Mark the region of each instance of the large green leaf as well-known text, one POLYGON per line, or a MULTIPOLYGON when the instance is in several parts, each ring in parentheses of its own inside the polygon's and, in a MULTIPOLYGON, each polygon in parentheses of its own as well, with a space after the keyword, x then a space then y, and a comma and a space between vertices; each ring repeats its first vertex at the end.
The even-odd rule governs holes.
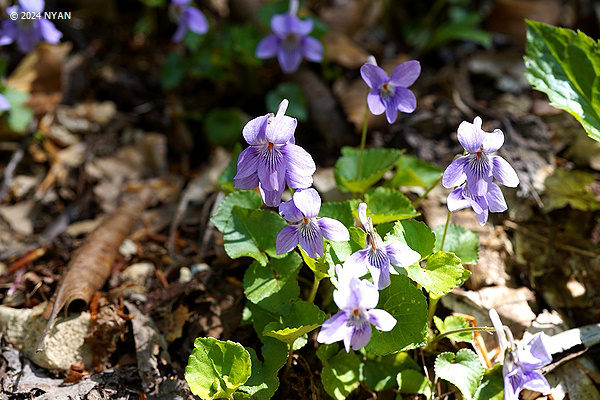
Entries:
POLYGON ((391 388, 397 387, 397 383, 395 376, 400 372, 408 369, 418 371, 422 368, 412 359, 408 353, 402 352, 397 353, 385 356, 369 357, 364 361, 363 370, 364 379, 368 387, 374 391, 379 391, 391 388))
POLYGON ((504 382, 503 380, 502 365, 498 364, 491 369, 485 371, 482 381, 475 395, 475 400, 504 400, 504 382))
POLYGON ((427 312, 427 302, 422 292, 418 289, 405 277, 397 275, 391 275, 391 285, 380 291, 380 299, 378 307, 387 311, 398 321, 392 330, 388 332, 381 332, 374 328, 372 337, 365 350, 370 354, 379 355, 391 354, 395 352, 417 348, 423 346, 426 342, 427 312))
POLYGON ((567 206, 584 211, 592 211, 600 209, 600 203, 591 189, 591 185, 597 181, 596 175, 587 172, 574 170, 570 171, 562 169, 556 169, 554 173, 546 178, 545 183, 546 188, 544 198, 544 206, 547 211, 563 208, 567 206))
POLYGON ((224 234, 224 246, 227 253, 233 259, 240 257, 247 256, 254 258, 262 264, 260 265, 266 265, 268 261, 267 254, 272 257, 278 257, 275 246, 278 233, 287 226, 286 222, 275 212, 268 210, 261 210, 242 208, 238 206, 234 206, 231 212, 231 216, 227 222, 224 234))
POLYGON ((279 321, 269 323, 264 329, 263 335, 275 338, 291 346, 296 339, 322 325, 326 318, 326 314, 312 303, 300 300, 293 303, 290 313, 286 316, 282 317, 279 321))
POLYGON ((429 292, 437 296, 441 296, 462 285, 470 276, 470 272, 461 266, 461 260, 452 253, 440 252, 435 252, 427 261, 426 268, 422 268, 417 264, 412 265, 407 267, 408 276, 413 280, 419 284, 429 292))
MULTIPOLYGON (((372 218, 373 225, 390 222, 412 218, 420 215, 414 208, 408 198, 398 190, 390 188, 378 187, 368 191, 365 195, 365 202, 367 205, 367 216, 372 218)), ((351 201, 354 217, 358 220, 358 206, 361 201, 357 199, 351 201)))
POLYGON ((285 364, 287 353, 284 343, 278 343, 283 346, 263 346, 263 352, 264 362, 260 361, 257 356, 255 351, 251 348, 247 349, 251 357, 252 366, 251 375, 244 385, 240 386, 234 396, 234 398, 248 398, 256 400, 268 400, 273 396, 279 385, 278 372, 281 367, 285 364), (242 393, 247 393, 250 397, 237 396, 242 393), (279 352, 276 354, 269 354, 269 352, 279 352), (274 359, 278 359, 278 362, 274 362, 274 359))
POLYGON ((352 352, 347 353, 343 347, 338 352, 339 344, 332 344, 330 345, 320 345, 317 351, 317 355, 321 360, 323 364, 323 368, 321 378, 323 386, 326 392, 336 400, 345 400, 351 392, 359 386, 359 376, 360 360, 356 353, 352 352))
MULTIPOLYGON (((463 318, 459 316, 454 316, 452 315, 447 317, 442 321, 439 317, 435 316, 433 317, 436 326, 440 333, 441 334, 450 331, 461 329, 469 328, 470 326, 467 321, 463 318)), ((457 342, 473 342, 474 338, 474 332, 462 332, 448 335, 447 337, 457 342)))
MULTIPOLYGON (((461 225, 450 224, 447 231, 443 250, 447 252, 452 252, 461 259, 463 264, 474 264, 478 262, 479 252, 479 239, 478 234, 467 229, 461 225)), ((435 250, 439 252, 444 231, 444 226, 438 226, 434 231, 436 237, 435 250)))
POLYGON ((422 259, 428 257, 433 252, 435 241, 435 235, 427 225, 422 222, 413 220, 403 220, 395 223, 393 230, 388 233, 385 238, 385 242, 400 241, 407 244, 412 249, 420 253, 422 259))
POLYGON ((525 62, 527 69, 526 77, 535 88, 547 94, 552 105, 568 112, 578 120, 593 139, 600 141, 600 43, 589 37, 580 31, 576 32, 568 29, 559 28, 533 21, 526 21, 528 26, 525 62))
POLYGON ((443 170, 416 157, 407 155, 402 155, 396 165, 396 171, 394 176, 389 183, 390 186, 396 188, 401 187, 412 186, 429 187, 434 184, 441 175, 443 170))
POLYGON ((253 191, 244 190, 231 193, 225 197, 219 205, 217 212, 210 220, 221 233, 225 233, 227 222, 230 218, 233 207, 236 206, 252 209, 259 209, 262 204, 262 200, 260 196, 253 191))
MULTIPOLYGON (((410 369, 408 370, 402 371, 397 374, 396 379, 399 391, 399 393, 416 394, 421 394, 429 399, 431 395, 431 389, 429 383, 427 379, 424 375, 417 371, 410 369)), ((401 399, 401 397, 396 397, 401 399)))
POLYGON ((344 147, 341 149, 342 155, 336 162, 334 173, 338 188, 343 191, 357 192, 363 193, 374 184, 382 178, 385 173, 393 167, 402 153, 399 149, 385 149, 381 148, 375 149, 368 149, 364 151, 361 167, 360 176, 356 177, 359 157, 359 150, 351 147, 344 147))
POLYGON ((485 369, 482 365, 477 355, 472 351, 468 349, 461 349, 456 354, 449 352, 439 354, 434 365, 434 371, 439 378, 446 380, 455 385, 461 392, 464 398, 468 400, 473 399, 483 377, 485 369))
POLYGON ((188 364, 185 370, 185 377, 192 393, 206 399, 230 398, 232 394, 236 389, 247 381, 251 373, 251 358, 247 350, 240 344, 229 341, 222 341, 212 338, 197 338, 194 343, 194 349, 188 360, 188 364))
POLYGON ((250 351, 252 359, 252 375, 244 385, 240 387, 236 395, 236 399, 240 391, 253 395, 252 399, 265 400, 270 399, 279 386, 279 381, 277 375, 280 368, 286 363, 288 352, 288 345, 274 338, 262 335, 263 330, 269 323, 280 320, 280 316, 248 301, 244 313, 244 319, 252 321, 253 326, 263 344, 262 351, 263 362, 256 360, 254 352, 250 351))
POLYGON ((262 307, 267 310, 280 315, 286 315, 290 312, 291 306, 291 300, 299 296, 300 291, 297 279, 298 272, 302 264, 300 257, 296 252, 290 252, 284 258, 278 259, 271 259, 266 266, 261 265, 258 261, 253 262, 247 270, 244 276, 244 292, 248 300, 262 307))
POLYGON ((343 202, 327 202, 322 204, 318 217, 327 217, 335 219, 339 221, 343 224, 348 228, 353 227, 354 225, 354 219, 352 211, 350 201, 343 202))

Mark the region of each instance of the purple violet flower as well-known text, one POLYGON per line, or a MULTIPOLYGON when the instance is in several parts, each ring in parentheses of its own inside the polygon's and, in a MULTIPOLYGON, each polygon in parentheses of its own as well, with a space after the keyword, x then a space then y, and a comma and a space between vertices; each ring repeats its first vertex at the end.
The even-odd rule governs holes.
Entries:
POLYGON ((390 331, 396 324, 396 319, 385 310, 375 309, 379 300, 379 293, 373 284, 351 275, 349 279, 345 279, 340 275, 340 284, 338 289, 333 292, 333 298, 340 311, 333 316, 324 323, 317 337, 317 342, 328 344, 343 340, 347 353, 351 349, 359 350, 368 344, 372 334, 371 324, 381 331, 390 331))
POLYGON ((10 109, 11 108, 10 104, 4 95, 0 94, 0 111, 5 111, 10 109))
POLYGON ((19 16, 15 21, 11 19, 3 21, 0 30, 0 46, 8 45, 16 41, 19 51, 23 53, 30 53, 40 41, 45 41, 52 44, 58 44, 62 36, 62 34, 51 21, 43 18, 35 19, 21 19, 22 12, 29 12, 37 14, 43 13, 45 5, 44 0, 20 0, 18 5, 11 6, 6 9, 8 15, 15 13, 19 16))
POLYGON ((497 184, 489 182, 487 186, 487 192, 482 196, 476 196, 471 193, 468 182, 465 181, 463 185, 451 192, 447 199, 447 204, 449 211, 454 212, 465 208, 472 207, 476 214, 481 227, 486 224, 488 217, 488 212, 503 212, 508 208, 501 190, 497 184))
POLYGON ((282 194, 286 184, 291 188, 297 189, 310 187, 312 183, 312 176, 316 169, 316 165, 309 153, 299 146, 295 145, 294 134, 297 123, 296 119, 284 115, 288 105, 288 100, 284 99, 280 104, 277 115, 269 114, 252 119, 244 126, 242 134, 250 146, 241 152, 238 158, 237 173, 235 177, 235 188, 247 190, 258 186, 265 204, 274 208, 280 204, 282 194))
POLYGON ((271 58, 277 56, 279 62, 283 72, 287 74, 295 72, 299 67, 303 58, 315 62, 321 62, 323 58, 324 49, 322 44, 315 38, 308 36, 313 29, 313 20, 300 20, 296 15, 298 4, 297 0, 290 1, 290 9, 289 13, 276 15, 271 19, 271 27, 274 33, 268 36, 260 42, 256 50, 256 57, 263 59, 271 58))
POLYGON ((352 275, 360 277, 370 272, 374 282, 380 290, 390 285, 390 273, 397 273, 396 269, 390 268, 390 264, 399 267, 404 268, 419 261, 421 257, 419 253, 413 250, 407 245, 401 242, 394 242, 385 244, 377 232, 374 230, 371 218, 367 218, 366 213, 367 206, 364 202, 359 205, 359 218, 364 227, 367 232, 366 247, 364 250, 360 250, 351 255, 344 263, 344 269, 348 269, 352 275))
POLYGON ((342 223, 334 219, 325 217, 321 218, 316 218, 320 210, 321 202, 321 198, 315 189, 309 188, 310 189, 299 190, 294 193, 293 199, 280 204, 279 207, 279 212, 282 217, 293 224, 284 228, 278 235, 276 241, 276 248, 277 254, 284 254, 290 251, 299 244, 305 250, 309 257, 313 258, 322 257, 324 254, 324 238, 334 241, 347 241, 350 239, 348 230, 342 223))
POLYGON ((457 132, 459 141, 467 153, 453 161, 444 172, 442 183, 445 188, 452 188, 468 181, 470 193, 476 196, 485 196, 488 192, 488 186, 494 177, 500 183, 506 186, 515 187, 519 184, 519 179, 514 169, 504 158, 492 154, 500 148, 504 141, 504 136, 501 130, 497 129, 492 132, 486 132, 481 129, 482 119, 476 116, 473 123, 463 121, 459 126, 457 132))
POLYGON ((512 333, 508 327, 503 326, 496 310, 492 308, 489 311, 489 315, 498 336, 499 345, 504 353, 503 371, 504 381, 504 400, 518 400, 521 390, 525 389, 546 394, 550 393, 551 388, 546 378, 537 370, 551 363, 552 358, 548 351, 544 342, 545 334, 540 332, 534 335, 522 348, 518 348, 514 343, 512 333))
POLYGON ((405 62, 399 65, 389 78, 383 69, 376 65, 374 58, 363 65, 360 69, 361 76, 368 86, 372 89, 367 97, 367 101, 370 111, 375 115, 379 115, 385 112, 387 120, 390 124, 395 122, 399 111, 407 113, 412 113, 416 108, 416 96, 407 88, 414 83, 420 74, 421 68, 419 61, 414 60, 405 62))
POLYGON ((209 28, 208 21, 202 12, 196 8, 189 5, 192 0, 172 0, 172 1, 169 7, 169 12, 173 18, 178 24, 177 29, 172 39, 176 43, 182 41, 185 35, 188 30, 198 34, 203 34, 207 32, 209 28))

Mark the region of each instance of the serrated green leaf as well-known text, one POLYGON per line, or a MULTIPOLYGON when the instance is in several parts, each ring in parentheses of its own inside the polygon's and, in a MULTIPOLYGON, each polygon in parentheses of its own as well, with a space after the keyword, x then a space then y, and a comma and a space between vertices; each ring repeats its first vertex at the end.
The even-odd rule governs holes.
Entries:
POLYGON ((347 353, 343 348, 338 351, 338 344, 320 345, 317 351, 317 355, 321 360, 323 364, 323 368, 321 378, 323 386, 326 392, 336 400, 345 400, 351 392, 359 386, 359 378, 360 358, 353 352, 347 353))
POLYGON ((349 200, 344 202, 327 202, 322 204, 318 217, 327 217, 335 219, 339 221, 347 227, 347 228, 354 227, 354 218, 349 200))
POLYGON ((280 103, 284 99, 289 99, 289 105, 285 114, 296 118, 302 122, 306 121, 308 114, 306 103, 301 87, 297 84, 288 82, 284 82, 279 84, 275 89, 268 92, 265 98, 267 110, 271 110, 272 112, 276 112, 280 103))
POLYGON ((422 292, 418 289, 404 276, 391 275, 391 285, 380 291, 380 299, 378 307, 387 311, 398 321, 392 330, 388 332, 383 332, 373 329, 373 335, 366 349, 367 353, 377 355, 386 355, 395 352, 417 348, 423 346, 426 342, 427 308, 427 302, 422 292))
POLYGON ((262 204, 262 200, 260 196, 253 191, 244 190, 231 193, 225 197, 219 205, 217 212, 210 220, 221 233, 225 233, 227 223, 230 218, 233 207, 236 206, 252 209, 259 209, 262 204))
MULTIPOLYGON (((235 182, 234 178, 237 172, 237 163, 238 157, 242 150, 242 146, 240 142, 236 142, 232 150, 231 158, 227 166, 222 172, 217 180, 217 182, 220 186, 221 191, 228 193, 232 192, 236 189, 234 189, 235 182)), ((249 208, 255 208, 254 206, 249 208)))
MULTIPOLYGON (((453 253, 458 257, 459 257, 463 264, 474 264, 478 262, 479 252, 479 239, 478 234, 467 229, 461 225, 449 224, 444 243, 444 251, 453 253)), ((444 226, 438 226, 434 231, 436 237, 435 250, 439 252, 444 230, 444 226)))
POLYGON ((527 70, 526 77, 534 88, 547 94, 553 106, 568 112, 578 120, 593 139, 600 141, 600 43, 594 40, 580 31, 576 32, 569 29, 559 28, 538 22, 526 20, 527 26, 527 40, 525 62, 527 70))
POLYGON ((459 258, 452 253, 440 252, 435 252, 427 261, 426 268, 422 268, 417 264, 412 265, 407 267, 408 276, 432 294, 439 296, 445 295, 453 289, 462 285, 470 275, 463 267, 459 258))
POLYGON ((225 250, 229 256, 234 259, 239 257, 248 256, 254 258, 263 265, 266 265, 268 261, 267 254, 272 257, 280 258, 282 256, 276 254, 276 238, 278 234, 288 224, 276 213, 269 210, 261 210, 242 208, 238 206, 234 206, 231 212, 231 216, 227 222, 224 234, 224 244, 225 250))
POLYGON ((282 317, 279 322, 271 322, 264 328, 263 335, 275 338, 291 346, 292 346, 295 340, 301 336, 308 333, 322 325, 326 318, 326 314, 315 305, 305 301, 297 301, 292 304, 291 312, 286 316, 282 317))
POLYGON ((492 368, 485 371, 482 381, 475 395, 475 400, 504 400, 504 383, 502 369, 502 364, 497 364, 492 368))
POLYGON ((411 186, 425 187, 427 188, 434 184, 440 177, 443 171, 443 170, 416 157, 406 155, 402 155, 396 165, 396 171, 394 176, 389 183, 390 186, 395 188, 411 186))
MULTIPOLYGON (((382 187, 378 187, 368 191, 365 195, 365 202, 367 205, 367 217, 371 218, 374 225, 382 223, 390 222, 412 218, 420 215, 414 208, 408 198, 396 189, 382 187)), ((352 205, 352 211, 355 218, 358 219, 358 206, 362 200, 355 199, 350 201, 352 205)))
POLYGON ((464 398, 468 400, 473 399, 482 379, 485 369, 474 352, 468 349, 461 349, 456 354, 449 352, 439 354, 435 361, 434 368, 435 374, 440 378, 448 381, 456 386, 461 392, 464 398))
POLYGON ((263 354, 264 362, 259 360, 255 351, 251 348, 247 349, 251 356, 252 368, 251 376, 244 385, 240 386, 234 394, 234 399, 268 400, 273 396, 279 385, 278 372, 281 367, 285 364, 287 357, 286 345, 274 339, 269 338, 276 346, 264 345, 262 350, 263 354), (244 398, 244 393, 249 396, 244 398))
POLYGON ((247 302, 244 312, 246 319, 251 319, 254 328, 263 344, 262 351, 264 362, 255 362, 256 353, 252 358, 252 351, 250 351, 252 359, 252 374, 249 380, 238 390, 254 395, 253 399, 264 400, 270 399, 279 385, 279 381, 277 377, 277 373, 282 366, 286 363, 288 352, 288 345, 274 338, 262 335, 265 326, 272 322, 280 320, 280 316, 250 302, 247 302))
POLYGON ((267 265, 263 266, 256 261, 251 264, 244 276, 244 293, 249 301, 267 310, 280 315, 286 315, 290 312, 291 306, 291 300, 299 296, 300 290, 297 280, 297 276, 302 263, 299 255, 295 252, 290 252, 284 258, 278 259, 271 259, 267 265))
POLYGON ((403 220, 395 223, 393 230, 388 233, 385 238, 385 242, 400 241, 407 244, 412 249, 421 254, 421 260, 432 254, 435 242, 435 235, 427 225, 422 222, 413 220, 403 220))
POLYGON ((359 150, 351 147, 344 147, 341 149, 342 155, 336 162, 334 173, 337 185, 340 190, 345 191, 364 193, 369 188, 383 177, 384 174, 393 167, 402 153, 399 149, 385 149, 381 148, 375 149, 368 149, 364 151, 363 156, 360 175, 357 180, 356 174, 359 156, 359 150))
POLYGON ((371 358, 364 361, 363 369, 364 379, 368 387, 374 391, 379 391, 397 387, 395 376, 401 371, 409 369, 419 371, 420 369, 419 365, 405 352, 371 358))
MULTIPOLYGON (((443 321, 438 317, 434 316, 434 321, 437 328, 441 334, 450 331, 461 329, 469 328, 470 326, 468 322, 463 318, 459 316, 450 316, 446 317, 443 321)), ((446 336, 449 338, 457 342, 473 342, 474 338, 474 332, 462 332, 464 333, 453 334, 446 336)))
POLYGON ((408 370, 402 371, 397 374, 396 378, 398 389, 400 393, 415 394, 420 394, 425 395, 425 397, 429 399, 431 396, 431 389, 429 383, 427 379, 424 375, 417 371, 410 369, 408 370))
POLYGON ((204 399, 230 398, 232 394, 236 389, 247 381, 251 373, 251 358, 247 350, 240 344, 229 341, 222 341, 212 338, 197 338, 194 343, 194 349, 188 360, 185 372, 185 377, 192 393, 204 399))
POLYGON ((600 209, 600 201, 598 201, 590 186, 597 181, 596 175, 582 171, 573 170, 569 171, 562 169, 556 169, 553 174, 546 178, 545 183, 544 207, 546 211, 563 208, 567 206, 584 211, 592 211, 600 209))

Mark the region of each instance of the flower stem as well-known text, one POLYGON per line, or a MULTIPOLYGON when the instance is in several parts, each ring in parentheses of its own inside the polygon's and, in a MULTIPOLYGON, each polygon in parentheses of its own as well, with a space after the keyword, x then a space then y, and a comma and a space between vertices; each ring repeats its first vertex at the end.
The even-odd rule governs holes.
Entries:
POLYGON ((452 212, 450 211, 448 211, 447 219, 446 222, 442 239, 440 247, 440 251, 443 251, 444 245, 448 227, 449 225, 450 219, 452 212))
POLYGON ((314 302, 321 279, 319 278, 315 275, 311 291, 307 301, 311 303, 315 303, 314 302))
MULTIPOLYGON (((363 125, 361 141, 360 148, 359 157, 357 165, 357 169, 356 180, 358 180, 360 176, 363 154, 366 142, 368 123, 369 111, 368 104, 366 101, 365 108, 364 121, 363 125)), ((369 88, 368 92, 369 94, 371 90, 369 88)))
POLYGON ((286 376, 290 369, 292 365, 293 357, 293 343, 289 345, 289 350, 287 363, 284 372, 284 376, 286 376))
POLYGON ((491 327, 468 327, 470 328, 465 328, 448 331, 445 332, 438 335, 430 342, 430 346, 447 336, 454 334, 473 332, 481 331, 488 332, 495 332, 495 328, 491 327))
MULTIPOLYGON (((428 329, 431 329, 431 327, 437 304, 438 300, 439 302, 439 297, 438 297, 431 294, 429 296, 429 305, 427 321, 427 325, 428 329)), ((432 331, 428 333, 432 334, 432 331)))
POLYGON ((443 177, 443 175, 441 175, 426 191, 422 196, 417 199, 413 205, 414 208, 417 208, 418 206, 426 197, 441 181, 443 177))

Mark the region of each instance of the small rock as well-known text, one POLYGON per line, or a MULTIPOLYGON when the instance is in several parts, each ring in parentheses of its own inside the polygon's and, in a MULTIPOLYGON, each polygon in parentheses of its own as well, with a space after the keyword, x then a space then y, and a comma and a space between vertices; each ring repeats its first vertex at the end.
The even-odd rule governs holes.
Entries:
POLYGON ((121 272, 121 277, 122 281, 127 281, 132 282, 140 286, 145 286, 148 279, 154 274, 156 269, 153 263, 147 262, 143 262, 139 263, 133 264, 121 272))
POLYGON ((87 369, 92 368, 92 354, 90 345, 84 343, 84 338, 89 329, 90 321, 90 312, 84 312, 77 314, 73 314, 66 318, 58 317, 44 340, 42 351, 36 352, 37 345, 47 323, 46 319, 41 316, 45 306, 45 302, 31 309, 17 309, 0 305, 0 330, 4 338, 13 345, 21 348, 25 356, 37 365, 47 369, 67 371, 71 365, 83 362, 87 369))
POLYGON ((190 269, 186 267, 182 267, 179 272, 180 272, 179 278, 178 281, 182 283, 186 283, 191 281, 192 277, 192 273, 190 269))
POLYGON ((119 248, 119 253, 128 259, 130 259, 133 255, 137 254, 138 248, 137 244, 130 239, 125 239, 119 248))

